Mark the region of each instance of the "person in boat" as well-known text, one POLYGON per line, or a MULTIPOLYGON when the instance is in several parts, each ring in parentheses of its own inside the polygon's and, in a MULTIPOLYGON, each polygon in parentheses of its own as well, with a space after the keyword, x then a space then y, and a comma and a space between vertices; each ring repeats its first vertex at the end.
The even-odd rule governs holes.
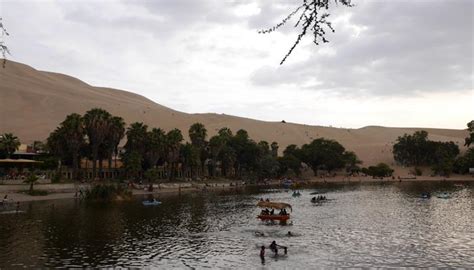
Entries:
POLYGON ((269 202, 270 202, 269 198, 267 198, 266 201, 269 202))
POLYGON ((287 215, 287 213, 286 209, 283 208, 282 211, 282 215, 287 215))
POLYGON ((264 199, 262 198, 260 198, 260 201, 264 201, 264 199))
POLYGON ((274 215, 274 210, 273 208, 270 212, 270 215, 274 215))

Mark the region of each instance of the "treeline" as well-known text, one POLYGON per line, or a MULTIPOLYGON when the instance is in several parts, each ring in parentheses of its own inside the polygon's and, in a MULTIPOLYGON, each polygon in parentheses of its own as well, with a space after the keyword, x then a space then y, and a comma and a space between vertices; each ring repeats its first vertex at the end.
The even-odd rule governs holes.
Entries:
MULTIPOLYGON (((422 173, 419 167, 424 166, 430 166, 434 174, 448 176, 452 173, 464 174, 469 172, 469 168, 474 168, 474 148, 469 148, 464 155, 460 155, 460 150, 458 145, 451 141, 447 142, 432 141, 428 139, 428 132, 424 131, 418 131, 411 135, 406 134, 399 137, 393 147, 393 153, 395 161, 401 165, 414 167, 414 173, 418 175, 422 173)), ((469 134, 465 141, 465 146, 469 147, 474 142, 474 121, 467 123, 469 134)))
POLYGON ((47 140, 47 148, 58 160, 71 164, 74 178, 79 178, 80 161, 84 158, 91 160, 93 165, 92 169, 94 179, 97 175, 96 163, 102 171, 102 162, 107 160, 111 169, 113 161, 120 155, 124 170, 128 178, 146 178, 150 180, 156 179, 159 171, 165 169, 166 177, 173 180, 181 172, 194 178, 220 176, 228 178, 245 178, 262 179, 280 176, 290 173, 300 176, 303 164, 307 164, 316 174, 322 170, 328 172, 345 168, 349 173, 361 170, 358 166, 361 162, 353 152, 348 151, 336 141, 320 138, 302 146, 290 145, 283 152, 283 156, 278 156, 278 142, 255 141, 250 138, 246 130, 240 129, 235 134, 228 128, 222 128, 213 136, 209 138, 205 126, 200 123, 193 124, 188 131, 190 142, 184 142, 184 136, 178 128, 166 132, 160 128, 148 126, 140 122, 133 123, 127 128, 122 118, 113 115, 102 109, 95 108, 86 112, 84 116, 77 114, 68 115, 55 131, 51 133, 47 140), (119 154, 119 143, 126 135, 126 142, 122 150, 119 154))

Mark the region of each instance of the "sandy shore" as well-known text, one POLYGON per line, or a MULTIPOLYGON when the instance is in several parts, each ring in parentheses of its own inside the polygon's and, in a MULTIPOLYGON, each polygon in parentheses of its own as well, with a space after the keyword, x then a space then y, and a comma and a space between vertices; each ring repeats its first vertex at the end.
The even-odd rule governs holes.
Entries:
MULTIPOLYGON (((0 185, 0 194, 1 198, 8 194, 8 199, 14 202, 39 201, 45 200, 68 199, 73 199, 76 195, 76 191, 80 188, 87 188, 88 184, 74 184, 68 183, 66 184, 39 184, 34 187, 38 190, 47 190, 50 194, 43 196, 31 196, 22 192, 28 189, 29 185, 0 185)), ((168 183, 159 185, 155 184, 152 193, 143 189, 133 189, 133 195, 139 196, 140 195, 175 195, 183 193, 210 191, 210 192, 240 189, 245 187, 241 181, 219 181, 221 182, 199 183, 168 183)), ((442 177, 434 177, 420 176, 416 178, 389 178, 387 177, 382 179, 369 177, 348 177, 339 176, 335 177, 314 177, 309 179, 298 181, 303 184, 332 183, 356 183, 391 182, 412 182, 447 181, 451 182, 474 181, 474 176, 453 176, 448 178, 442 177)), ((267 182, 267 186, 280 186, 280 180, 272 180, 267 182)))
MULTIPOLYGON (((9 200, 15 202, 37 201, 61 199, 72 199, 76 198, 76 191, 81 188, 84 189, 89 187, 91 185, 85 184, 39 184, 34 186, 35 190, 45 190, 49 192, 49 195, 39 196, 33 196, 23 193, 30 187, 27 185, 0 185, 0 199, 7 195, 9 200)), ((132 192, 134 196, 145 195, 174 195, 182 193, 213 191, 233 190, 245 187, 240 181, 222 181, 220 182, 214 182, 205 184, 201 183, 197 184, 193 183, 168 183, 159 185, 155 184, 152 192, 142 189, 134 188, 132 192)))

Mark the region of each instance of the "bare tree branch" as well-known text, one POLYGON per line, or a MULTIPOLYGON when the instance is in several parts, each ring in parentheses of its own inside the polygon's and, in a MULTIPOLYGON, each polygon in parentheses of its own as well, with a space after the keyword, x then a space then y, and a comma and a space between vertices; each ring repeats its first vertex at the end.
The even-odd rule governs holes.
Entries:
MULTIPOLYGON (((334 33, 335 31, 330 21, 328 21, 329 13, 321 11, 329 9, 331 0, 301 0, 304 2, 299 6, 279 23, 276 25, 270 28, 258 31, 261 34, 267 34, 275 31, 279 28, 287 23, 291 18, 300 13, 299 18, 294 26, 297 29, 300 25, 301 31, 292 47, 290 48, 288 52, 283 58, 279 64, 282 65, 307 33, 309 29, 313 33, 313 44, 319 45, 321 41, 324 43, 330 42, 325 38, 326 32, 325 27, 334 33)), ((352 7, 351 0, 333 0, 335 4, 341 3, 343 6, 352 7)))
POLYGON ((2 63, 3 68, 5 68, 6 62, 6 55, 9 54, 10 54, 10 52, 4 40, 3 40, 5 36, 8 36, 9 34, 5 28, 2 22, 2 18, 0 16, 0 52, 2 56, 3 60, 3 65, 2 63))

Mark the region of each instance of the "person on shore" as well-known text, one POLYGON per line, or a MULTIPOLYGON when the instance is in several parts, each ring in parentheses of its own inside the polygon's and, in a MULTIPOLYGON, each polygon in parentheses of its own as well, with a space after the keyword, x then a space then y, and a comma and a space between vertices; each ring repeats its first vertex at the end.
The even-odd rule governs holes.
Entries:
POLYGON ((2 200, 1 204, 2 202, 2 205, 7 204, 8 200, 8 194, 6 194, 2 200))
POLYGON ((265 264, 265 246, 262 245, 260 251, 260 256, 262 264, 265 264))

